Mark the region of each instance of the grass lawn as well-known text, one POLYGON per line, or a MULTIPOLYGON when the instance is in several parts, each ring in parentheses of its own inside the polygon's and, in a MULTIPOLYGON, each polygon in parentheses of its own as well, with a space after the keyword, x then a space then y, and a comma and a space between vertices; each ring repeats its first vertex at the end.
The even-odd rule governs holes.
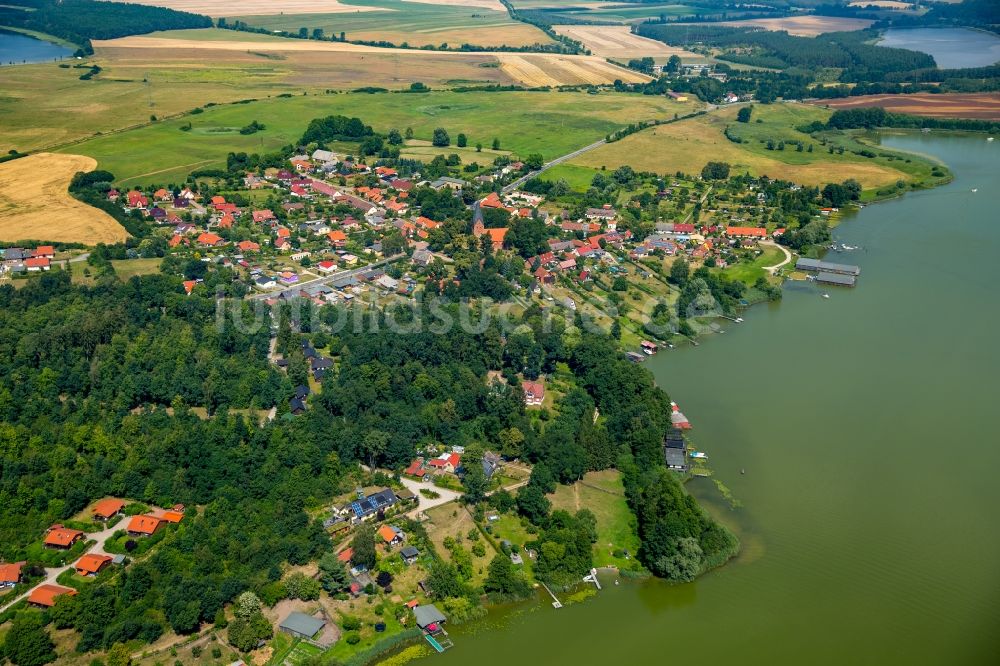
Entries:
POLYGON ((324 654, 324 650, 310 643, 303 642, 299 641, 288 654, 283 662, 296 665, 324 654))
POLYGON ((854 178, 867 189, 882 187, 903 180, 918 182, 934 180, 930 174, 933 164, 924 158, 860 143, 858 132, 824 132, 821 138, 827 140, 828 146, 821 145, 820 140, 798 131, 795 127, 830 117, 828 111, 800 104, 755 104, 750 123, 737 123, 735 117, 738 109, 734 106, 687 120, 646 130, 594 150, 571 161, 573 165, 612 169, 626 163, 636 169, 664 173, 683 172, 697 175, 709 160, 729 162, 734 173, 747 172, 809 185, 817 185, 854 178), (867 149, 877 153, 876 158, 866 158, 849 151, 867 149), (726 138, 724 131, 728 126, 732 135, 743 139, 743 143, 736 143, 726 138), (845 147, 844 154, 829 154, 828 145, 845 147), (785 150, 767 150, 769 139, 776 146, 784 140, 785 150), (800 153, 792 143, 801 141, 805 146, 800 153), (808 152, 808 145, 813 145, 813 152, 808 152))
POLYGON ((776 265, 784 259, 784 254, 780 249, 764 245, 762 254, 749 263, 741 262, 723 269, 715 269, 718 273, 732 280, 739 280, 751 286, 760 277, 769 275, 762 267, 776 265))
POLYGON ((390 0, 342 0, 342 4, 359 6, 367 11, 305 14, 287 14, 260 16, 243 16, 237 18, 255 27, 295 32, 304 26, 310 31, 320 27, 327 36, 345 33, 346 39, 364 41, 386 41, 398 45, 405 43, 416 46, 448 44, 453 47, 468 44, 480 46, 525 46, 551 43, 551 39, 538 28, 512 19, 506 11, 491 10, 478 7, 464 7, 459 4, 436 4, 390 0), (368 8, 379 8, 386 11, 372 11, 368 8))
POLYGON ((126 186, 180 181, 193 169, 223 167, 228 152, 257 152, 273 150, 298 141, 311 119, 334 114, 357 116, 380 132, 411 127, 417 140, 430 141, 435 128, 444 127, 453 138, 465 132, 471 145, 491 145, 494 138, 500 138, 501 150, 523 155, 540 152, 545 159, 555 158, 605 136, 609 131, 634 121, 672 116, 679 104, 664 98, 631 94, 559 92, 458 93, 442 91, 423 94, 340 94, 267 99, 253 103, 214 107, 201 114, 156 123, 117 134, 99 137, 68 147, 64 151, 95 157, 99 168, 111 171, 126 186), (218 128, 242 127, 257 119, 267 128, 253 135, 211 132, 218 128), (190 121, 193 131, 179 130, 190 121))
MULTIPOLYGON (((119 279, 124 282, 135 276, 154 274, 159 272, 162 258, 141 258, 139 259, 114 260, 110 261, 119 279)), ((91 285, 95 283, 94 269, 84 262, 78 262, 71 265, 72 274, 71 278, 74 283, 91 285), (90 275, 86 275, 84 271, 89 269, 90 275)))
POLYGON ((569 186, 571 190, 579 192, 586 192, 591 185, 594 175, 599 172, 597 169, 564 163, 556 166, 544 172, 540 177, 543 180, 553 182, 560 180, 565 180, 569 186))
POLYGON ((554 509, 562 509, 573 513, 585 507, 593 512, 597 519, 598 540, 594 547, 594 566, 614 566, 625 569, 635 567, 634 557, 639 547, 634 518, 626 503, 620 474, 616 469, 587 473, 583 480, 572 485, 560 485, 554 494, 548 496, 554 509), (631 554, 632 560, 614 556, 613 552, 626 550, 631 554))

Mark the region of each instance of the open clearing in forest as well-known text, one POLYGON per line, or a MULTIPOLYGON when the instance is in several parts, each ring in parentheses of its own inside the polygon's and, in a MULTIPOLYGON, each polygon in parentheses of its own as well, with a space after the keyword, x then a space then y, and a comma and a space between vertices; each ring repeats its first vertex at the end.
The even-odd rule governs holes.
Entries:
POLYGON ((623 59, 647 57, 669 58, 673 54, 685 59, 704 60, 704 57, 681 48, 668 45, 662 42, 633 34, 628 26, 557 25, 552 28, 559 34, 564 35, 580 42, 596 56, 623 59))
POLYGON ((831 108, 835 110, 869 107, 881 107, 890 112, 932 117, 1000 120, 1000 93, 964 94, 937 94, 919 93, 917 94, 898 94, 870 95, 815 101, 814 104, 831 108))
POLYGON ((814 37, 820 34, 831 32, 842 32, 862 30, 870 26, 874 21, 863 19, 807 15, 778 18, 752 19, 716 22, 711 25, 738 27, 759 27, 772 31, 786 31, 791 35, 809 37, 814 37))
POLYGON ((679 171, 697 175, 709 160, 730 163, 733 173, 743 173, 785 180, 805 185, 819 185, 854 178, 866 188, 881 187, 907 178, 918 169, 930 171, 917 163, 905 163, 901 160, 890 161, 883 157, 869 159, 850 153, 850 149, 860 147, 850 134, 839 137, 832 143, 843 143, 847 149, 843 154, 831 154, 815 139, 794 129, 813 120, 826 120, 828 112, 806 105, 781 104, 777 105, 755 105, 751 123, 734 123, 737 107, 732 107, 691 119, 651 128, 598 148, 572 160, 571 165, 612 169, 626 164, 636 169, 666 174, 679 171), (766 140, 787 142, 784 150, 766 150, 766 140), (736 144, 725 137, 726 126, 746 140, 736 144), (805 145, 814 144, 814 152, 797 151, 793 141, 802 141, 805 145))
POLYGON ((107 213, 89 206, 71 197, 67 189, 73 175, 80 171, 93 171, 97 162, 92 158, 80 155, 40 153, 0 164, 0 241, 38 240, 81 243, 91 245, 102 242, 112 243, 124 240, 128 235, 124 228, 107 213))

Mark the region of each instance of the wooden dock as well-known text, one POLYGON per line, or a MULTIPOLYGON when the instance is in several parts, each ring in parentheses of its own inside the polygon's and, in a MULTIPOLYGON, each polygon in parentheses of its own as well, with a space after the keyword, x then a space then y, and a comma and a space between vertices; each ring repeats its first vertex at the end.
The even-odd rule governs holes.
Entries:
POLYGON ((556 596, 547 586, 543 581, 539 584, 541 584, 545 590, 549 593, 553 600, 552 606, 557 609, 562 608, 562 604, 556 596))

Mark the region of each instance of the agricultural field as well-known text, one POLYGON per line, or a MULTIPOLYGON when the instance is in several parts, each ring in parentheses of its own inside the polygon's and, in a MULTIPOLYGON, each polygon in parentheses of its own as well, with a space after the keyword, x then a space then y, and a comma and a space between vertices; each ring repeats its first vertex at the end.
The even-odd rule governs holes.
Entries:
POLYGON ((814 37, 820 34, 831 32, 844 32, 862 30, 870 26, 874 21, 863 19, 807 15, 776 18, 752 19, 717 22, 712 25, 736 27, 747 27, 752 26, 774 31, 787 31, 790 35, 808 37, 814 37))
POLYGON ((646 80, 642 75, 610 65, 604 59, 540 54, 499 54, 380 49, 358 45, 314 42, 223 30, 211 29, 162 33, 95 43, 96 56, 75 65, 42 64, 0 68, 0 115, 4 120, 4 131, 0 133, 0 151, 48 150, 101 134, 149 123, 151 116, 170 117, 210 103, 218 104, 281 95, 376 86, 399 90, 418 80, 434 88, 490 84, 554 85, 646 80), (79 80, 93 63, 103 70, 89 80, 79 80))
POLYGON ((74 174, 81 171, 89 172, 95 169, 97 162, 92 158, 81 155, 40 153, 0 164, 0 241, 38 240, 90 244, 119 242, 128 237, 126 230, 112 217, 100 210, 90 207, 70 196, 68 186, 74 174))
POLYGON ((584 508, 593 512, 597 520, 598 541, 594 545, 594 563, 596 567, 616 566, 624 569, 634 567, 634 558, 640 544, 635 525, 635 518, 626 503, 620 472, 616 470, 605 470, 598 472, 588 472, 581 481, 571 485, 560 485, 554 494, 548 496, 554 510, 563 510, 573 513, 584 508), (627 559, 624 555, 624 550, 630 554, 627 559))
POLYGON ((667 58, 675 54, 683 59, 704 60, 702 56, 678 47, 671 46, 659 41, 632 34, 628 26, 557 25, 552 28, 559 34, 564 35, 580 42, 596 56, 620 59, 628 59, 646 57, 667 58))
POLYGON ((753 118, 748 124, 735 123, 737 108, 732 107, 691 119, 648 129, 592 151, 570 161, 572 165, 610 169, 626 164, 636 169, 664 173, 683 172, 697 175, 708 161, 730 162, 735 173, 747 172, 807 185, 817 185, 854 178, 866 189, 882 187, 903 180, 923 180, 929 177, 932 164, 914 156, 901 156, 876 148, 880 154, 872 160, 849 152, 872 147, 858 142, 854 133, 828 133, 827 146, 794 128, 816 120, 825 120, 830 112, 809 105, 791 104, 754 105, 753 118), (787 143, 785 150, 767 150, 768 140, 787 143), (727 125, 744 143, 736 143, 727 139, 724 133, 727 125), (795 141, 813 145, 813 152, 796 150, 795 141), (829 154, 830 146, 846 148, 843 154, 829 154))
POLYGON ((635 3, 629 4, 612 0, 601 2, 592 1, 574 2, 570 0, 513 0, 512 4, 519 9, 547 9, 562 15, 577 19, 615 23, 637 23, 650 18, 688 16, 700 13, 709 13, 712 9, 666 2, 660 3, 635 3))
POLYGON ((226 17, 247 14, 266 15, 288 13, 302 14, 313 13, 341 13, 370 11, 374 9, 363 5, 335 0, 284 0, 277 2, 266 0, 242 0, 237 3, 227 0, 110 0, 112 1, 163 7, 216 17, 226 17))
MULTIPOLYGON (((423 94, 339 94, 268 99, 253 103, 213 107, 200 114, 155 123, 125 132, 94 138, 66 149, 94 157, 102 168, 110 170, 125 186, 182 180, 193 169, 223 167, 228 152, 274 150, 298 140, 311 119, 334 114, 356 115, 380 132, 411 127, 417 140, 429 142, 436 127, 445 127, 454 142, 459 132, 467 134, 469 145, 491 146, 494 137, 501 139, 500 150, 520 154, 540 153, 549 160, 604 137, 609 131, 639 120, 668 117, 689 107, 662 97, 612 93, 546 92, 459 93, 442 91, 423 94), (241 135, 237 130, 255 120, 265 125, 265 129, 252 135, 241 135), (191 123, 190 132, 179 129, 191 123)), ((456 152, 452 147, 438 149, 435 155, 456 152)))
POLYGON ((400 45, 418 46, 447 44, 452 47, 468 44, 487 47, 504 45, 517 47, 551 43, 551 39, 541 30, 531 25, 513 20, 501 4, 492 0, 479 3, 455 3, 421 2, 414 0, 350 0, 359 11, 352 13, 343 12, 298 14, 288 11, 281 14, 266 12, 261 15, 253 15, 247 12, 237 18, 252 26, 297 33, 302 26, 311 31, 319 27, 328 36, 344 33, 347 40, 372 41, 385 41, 400 45))
POLYGON ((816 100, 815 104, 836 110, 869 107, 881 107, 890 112, 932 117, 981 119, 986 120, 1000 120, 1000 94, 994 93, 968 94, 931 94, 921 93, 901 95, 888 94, 884 95, 868 95, 826 100, 816 100))

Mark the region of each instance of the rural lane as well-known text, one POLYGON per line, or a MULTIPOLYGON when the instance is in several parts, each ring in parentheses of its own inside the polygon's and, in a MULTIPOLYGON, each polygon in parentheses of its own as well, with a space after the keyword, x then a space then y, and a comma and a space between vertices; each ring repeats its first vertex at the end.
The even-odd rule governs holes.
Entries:
POLYGON ((355 276, 366 271, 397 261, 403 258, 406 254, 400 253, 365 266, 314 279, 279 290, 253 294, 247 297, 247 300, 265 300, 269 298, 276 298, 286 291, 290 291, 297 292, 302 289, 315 285, 323 284, 334 281, 355 276))
POLYGON ((539 170, 533 171, 509 184, 503 188, 503 193, 508 193, 515 190, 529 180, 536 177, 545 171, 555 166, 599 147, 607 143, 606 139, 601 140, 570 153, 564 155, 544 164, 539 170))

